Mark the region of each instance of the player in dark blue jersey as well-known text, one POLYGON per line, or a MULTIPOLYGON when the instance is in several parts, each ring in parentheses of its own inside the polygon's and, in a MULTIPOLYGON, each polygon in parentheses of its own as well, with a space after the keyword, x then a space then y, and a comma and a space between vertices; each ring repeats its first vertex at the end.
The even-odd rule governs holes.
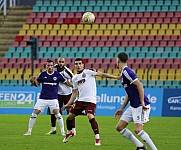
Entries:
POLYGON ((150 108, 150 104, 149 100, 145 94, 144 95, 144 91, 142 83, 141 83, 133 70, 127 66, 128 57, 126 53, 123 52, 118 54, 117 61, 117 66, 120 70, 121 73, 120 78, 121 83, 125 89, 127 94, 126 94, 124 102, 121 108, 116 111, 114 116, 116 118, 122 115, 122 116, 118 123, 115 129, 125 137, 131 141, 137 146, 136 150, 146 150, 146 147, 135 137, 131 131, 126 128, 128 124, 132 121, 134 122, 135 126, 135 133, 144 141, 149 145, 152 150, 157 150, 156 146, 154 144, 147 133, 143 130, 143 125, 148 121, 149 121, 150 108), (130 103, 130 105, 124 113, 123 112, 128 103, 130 103))
POLYGON ((34 127, 37 115, 41 113, 45 110, 46 107, 49 107, 52 114, 53 113, 54 113, 58 121, 58 123, 60 127, 61 133, 63 136, 65 135, 63 118, 59 112, 58 95, 58 90, 59 82, 62 82, 68 85, 68 86, 72 86, 72 84, 66 79, 65 79, 63 75, 56 71, 54 71, 54 62, 51 60, 47 60, 46 65, 46 71, 40 73, 37 78, 33 77, 30 78, 30 82, 31 81, 33 85, 38 86, 40 85, 38 84, 42 84, 42 87, 41 92, 39 98, 34 107, 34 110, 31 116, 29 121, 28 130, 24 135, 31 135, 32 129, 34 127))

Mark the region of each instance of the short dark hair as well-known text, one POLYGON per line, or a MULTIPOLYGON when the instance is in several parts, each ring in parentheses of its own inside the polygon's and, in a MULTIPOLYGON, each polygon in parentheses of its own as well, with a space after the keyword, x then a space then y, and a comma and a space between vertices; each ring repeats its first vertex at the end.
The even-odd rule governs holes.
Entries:
POLYGON ((54 61, 50 59, 48 59, 47 62, 49 63, 53 62, 54 65, 54 61))
POLYGON ((77 61, 82 61, 83 63, 83 59, 81 58, 76 58, 74 62, 77 61))
POLYGON ((120 52, 122 53, 119 53, 117 57, 118 57, 121 62, 126 63, 128 59, 128 55, 124 52, 120 52))

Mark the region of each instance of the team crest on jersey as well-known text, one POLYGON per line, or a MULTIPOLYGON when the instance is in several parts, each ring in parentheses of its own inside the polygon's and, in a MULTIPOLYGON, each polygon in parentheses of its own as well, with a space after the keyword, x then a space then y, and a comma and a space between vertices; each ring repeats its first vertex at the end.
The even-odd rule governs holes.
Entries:
POLYGON ((57 77, 53 77, 53 80, 56 81, 57 79, 57 77))
POLYGON ((85 78, 86 76, 86 74, 84 72, 82 75, 82 78, 85 78))

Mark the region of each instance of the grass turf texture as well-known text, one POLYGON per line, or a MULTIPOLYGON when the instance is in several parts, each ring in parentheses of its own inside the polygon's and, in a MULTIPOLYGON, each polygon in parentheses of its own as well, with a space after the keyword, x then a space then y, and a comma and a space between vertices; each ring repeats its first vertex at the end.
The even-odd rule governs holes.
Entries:
MULTIPOLYGON (((56 135, 45 135, 50 129, 50 115, 42 115, 38 116, 31 136, 22 136, 27 130, 28 123, 30 115, 0 115, 0 150, 41 150, 45 150, 52 149, 57 150, 61 149, 66 150, 92 150, 96 148, 98 150, 132 150, 136 149, 134 144, 126 139, 118 133, 115 129, 118 120, 111 117, 105 117, 97 116, 96 118, 99 124, 100 131, 101 137, 101 146, 97 148, 94 144, 95 141, 93 132, 92 131, 90 125, 86 116, 77 116, 76 121, 77 135, 71 138, 68 143, 62 143, 63 138, 60 134, 60 130, 57 124, 57 131, 58 131, 56 135)), ((144 127, 145 130, 150 136, 157 146, 159 150, 177 150, 181 149, 180 143, 181 137, 181 130, 180 128, 181 118, 157 117, 152 117, 149 122, 144 127)), ((128 127, 132 132, 134 129, 132 122, 128 127)), ((150 150, 150 148, 147 149, 150 150)))

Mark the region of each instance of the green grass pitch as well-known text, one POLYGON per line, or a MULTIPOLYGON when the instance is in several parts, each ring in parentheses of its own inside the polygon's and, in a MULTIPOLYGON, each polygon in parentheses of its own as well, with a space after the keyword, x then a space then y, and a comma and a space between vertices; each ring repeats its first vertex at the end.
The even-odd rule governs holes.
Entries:
MULTIPOLYGON (((38 116, 31 136, 22 136, 27 130, 28 123, 30 115, 4 115, 0 114, 0 150, 62 150, 96 150, 135 150, 135 145, 126 139, 115 130, 115 127, 118 121, 118 120, 111 116, 107 117, 96 116, 99 126, 101 138, 101 146, 97 148, 94 144, 94 135, 91 129, 90 125, 86 116, 78 116, 76 119, 77 135, 71 138, 68 143, 62 143, 63 138, 60 134, 58 124, 57 129, 58 133, 55 135, 46 135, 44 134, 50 130, 50 115, 42 115, 38 116)), ((180 141, 181 143, 181 127, 180 129, 181 118, 171 117, 151 117, 149 122, 144 126, 144 130, 148 133, 158 148, 158 150, 180 150, 181 148, 180 141)), ((132 132, 134 129, 132 122, 128 127, 132 132)), ((65 115, 64 118, 65 121, 65 115)), ((150 150, 150 148, 147 149, 150 150)))

